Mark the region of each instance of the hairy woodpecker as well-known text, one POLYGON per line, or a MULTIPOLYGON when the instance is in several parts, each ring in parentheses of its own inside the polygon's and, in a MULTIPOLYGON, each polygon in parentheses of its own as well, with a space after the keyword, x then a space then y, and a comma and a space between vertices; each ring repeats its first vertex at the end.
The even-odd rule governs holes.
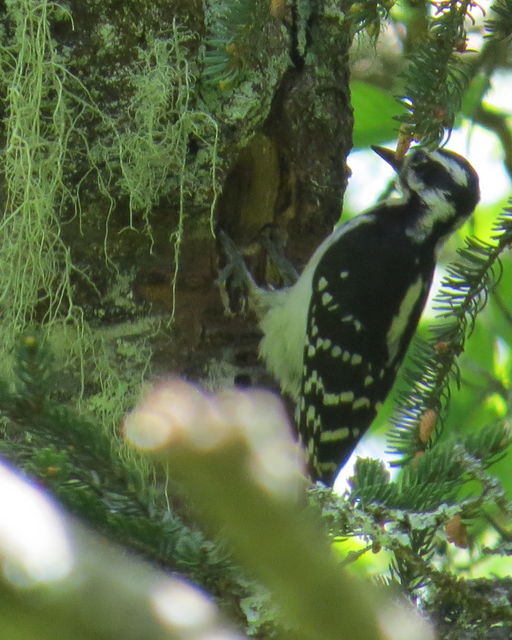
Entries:
POLYGON ((272 374, 279 380, 282 390, 295 398, 297 431, 307 451, 312 477, 330 484, 372 422, 390 390, 417 325, 428 295, 439 250, 444 242, 472 213, 479 199, 478 175, 466 159, 456 153, 441 149, 432 152, 416 147, 401 160, 393 151, 380 147, 371 147, 398 172, 397 185, 402 197, 387 199, 335 229, 319 246, 294 285, 271 292, 257 287, 246 268, 244 277, 249 289, 250 300, 258 313, 263 336, 260 345, 260 354, 272 374))

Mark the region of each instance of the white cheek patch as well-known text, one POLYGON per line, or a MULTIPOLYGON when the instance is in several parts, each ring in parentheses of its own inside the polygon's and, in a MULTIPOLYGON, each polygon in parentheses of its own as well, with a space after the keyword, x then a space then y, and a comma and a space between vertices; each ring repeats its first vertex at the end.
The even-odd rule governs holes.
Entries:
POLYGON ((419 218, 416 224, 411 228, 406 230, 406 235, 415 243, 420 244, 431 235, 433 227, 439 222, 449 220, 455 217, 455 208, 448 198, 449 194, 442 189, 422 189, 420 198, 426 204, 426 210, 423 216, 419 218))

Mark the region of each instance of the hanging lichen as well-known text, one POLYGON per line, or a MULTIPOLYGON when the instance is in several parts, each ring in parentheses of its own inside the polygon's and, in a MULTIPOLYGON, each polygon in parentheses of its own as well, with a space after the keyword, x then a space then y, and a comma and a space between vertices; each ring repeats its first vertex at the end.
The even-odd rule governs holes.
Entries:
POLYGON ((129 228, 134 228, 133 217, 135 212, 142 216, 145 232, 153 243, 153 231, 151 223, 151 211, 160 200, 172 193, 178 209, 178 224, 169 237, 173 249, 172 310, 170 323, 173 319, 176 301, 176 286, 186 213, 186 203, 195 187, 191 182, 191 175, 186 166, 190 155, 190 139, 200 139, 207 153, 210 165, 212 196, 210 207, 210 225, 213 229, 213 214, 217 193, 216 162, 218 135, 217 123, 206 113, 191 108, 191 94, 195 79, 191 71, 184 45, 192 36, 174 21, 166 37, 149 37, 145 48, 138 48, 131 79, 133 92, 124 119, 118 122, 112 117, 103 124, 108 136, 106 140, 98 139, 90 154, 96 163, 106 163, 117 178, 108 186, 128 195, 130 213, 129 228))
POLYGON ((54 348, 63 372, 63 390, 67 398, 78 397, 107 429, 116 428, 121 415, 136 400, 151 360, 150 338, 158 329, 160 320, 154 317, 138 318, 112 328, 90 323, 91 312, 79 304, 78 289, 90 289, 99 300, 104 296, 95 286, 85 269, 73 261, 73 247, 67 244, 69 222, 85 240, 89 227, 100 224, 104 231, 103 269, 119 283, 122 277, 111 257, 112 232, 109 222, 120 200, 129 196, 131 227, 136 213, 144 224, 137 229, 152 237, 151 208, 164 197, 177 204, 177 225, 169 229, 169 261, 174 269, 172 288, 174 298, 189 193, 194 190, 196 175, 190 172, 190 140, 194 137, 201 142, 200 160, 207 168, 211 182, 204 185, 213 208, 217 191, 216 172, 217 125, 208 115, 191 107, 190 98, 194 80, 183 46, 192 36, 175 22, 164 32, 150 36, 136 51, 120 109, 99 102, 101 97, 69 68, 78 66, 70 50, 57 44, 52 35, 56 25, 74 25, 71 13, 60 5, 49 1, 7 0, 0 48, 1 88, 4 99, 4 125, 5 150, 2 156, 4 210, 0 222, 1 237, 0 304, 1 311, 0 344, 4 356, 11 351, 21 331, 38 324, 54 348), (105 206, 92 218, 93 202, 100 195, 105 206))

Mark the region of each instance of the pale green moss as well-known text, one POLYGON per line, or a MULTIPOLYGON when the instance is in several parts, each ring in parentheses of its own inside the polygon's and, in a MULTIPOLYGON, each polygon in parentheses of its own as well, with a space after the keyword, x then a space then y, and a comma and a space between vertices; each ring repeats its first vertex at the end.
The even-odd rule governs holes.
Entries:
POLYGON ((200 139, 207 151, 211 168, 211 183, 213 190, 210 212, 210 223, 213 230, 213 215, 218 190, 216 174, 216 163, 218 139, 218 128, 216 122, 206 113, 192 109, 190 105, 194 81, 184 45, 192 36, 174 21, 170 32, 166 38, 149 38, 145 49, 139 48, 136 62, 131 75, 133 94, 124 118, 128 117, 124 127, 112 120, 111 127, 116 134, 106 142, 98 142, 93 152, 99 161, 106 160, 110 168, 119 165, 121 171, 118 186, 122 192, 129 196, 130 217, 129 228, 134 229, 133 220, 134 212, 142 213, 145 225, 145 231, 153 243, 151 213, 154 206, 175 187, 178 192, 178 224, 170 235, 170 242, 173 248, 172 311, 170 322, 174 319, 177 277, 180 261, 180 253, 186 214, 186 200, 193 186, 187 181, 187 161, 189 154, 189 141, 191 136, 200 139))
POLYGON ((4 351, 11 347, 20 331, 40 317, 47 327, 59 322, 72 323, 79 329, 82 324, 82 312, 74 305, 71 277, 76 268, 71 261, 69 250, 61 238, 60 215, 68 199, 68 190, 64 182, 64 169, 68 136, 73 126, 73 119, 64 90, 66 72, 59 63, 50 35, 48 15, 56 6, 52 3, 42 2, 37 5, 29 0, 11 0, 6 3, 6 10, 15 27, 14 40, 1 46, 2 82, 6 97, 5 150, 2 157, 5 186, 4 214, 0 223, 1 240, 0 247, 0 302, 3 318, 0 342, 4 351))
MULTIPOLYGON (((110 219, 122 194, 129 196, 131 216, 136 212, 144 217, 146 234, 151 237, 151 210, 162 198, 169 197, 177 188, 178 224, 169 236, 170 257, 174 262, 173 301, 176 295, 176 280, 187 212, 186 199, 193 186, 186 178, 189 135, 201 140, 211 168, 212 216, 217 190, 216 166, 217 126, 212 117, 189 106, 194 79, 190 71, 184 46, 191 36, 175 22, 168 33, 148 38, 149 46, 138 51, 126 91, 127 109, 102 110, 89 89, 68 70, 63 57, 73 51, 58 48, 49 31, 52 20, 72 20, 72 15, 61 6, 45 0, 6 0, 6 19, 14 30, 0 33, 1 92, 5 97, 5 150, 0 159, 4 176, 5 207, 1 220, 0 269, 0 345, 5 369, 9 364, 5 355, 11 350, 20 332, 36 324, 42 326, 51 344, 70 392, 108 429, 117 430, 121 417, 138 398, 151 362, 151 339, 160 326, 159 320, 146 320, 137 325, 131 321, 117 326, 115 331, 93 328, 86 322, 83 309, 76 302, 73 278, 88 279, 72 261, 71 251, 62 238, 62 220, 71 213, 78 218, 80 231, 89 221, 83 217, 84 184, 94 178, 97 192, 105 199, 106 207, 102 214, 105 226, 104 259, 110 266, 110 219), (101 136, 101 144, 90 139, 86 123, 95 122, 101 136), (78 165, 89 169, 76 185, 71 171, 78 165)), ((105 41, 115 45, 113 31, 106 22, 99 35, 105 41)))

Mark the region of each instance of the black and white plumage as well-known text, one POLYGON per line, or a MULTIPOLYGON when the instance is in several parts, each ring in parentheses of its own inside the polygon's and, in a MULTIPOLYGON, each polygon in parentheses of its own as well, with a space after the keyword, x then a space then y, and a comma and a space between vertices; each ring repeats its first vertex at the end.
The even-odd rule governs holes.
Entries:
POLYGON ((264 335, 260 345, 260 354, 284 391, 295 398, 297 426, 300 437, 308 452, 312 476, 330 484, 371 423, 390 390, 417 325, 428 295, 439 250, 447 237, 463 223, 473 211, 479 199, 478 175, 461 155, 441 149, 431 152, 416 147, 402 160, 388 149, 374 147, 375 151, 397 171, 401 197, 385 200, 336 229, 319 246, 294 285, 278 291, 264 291, 251 282, 251 296, 260 316, 260 325, 264 335))

